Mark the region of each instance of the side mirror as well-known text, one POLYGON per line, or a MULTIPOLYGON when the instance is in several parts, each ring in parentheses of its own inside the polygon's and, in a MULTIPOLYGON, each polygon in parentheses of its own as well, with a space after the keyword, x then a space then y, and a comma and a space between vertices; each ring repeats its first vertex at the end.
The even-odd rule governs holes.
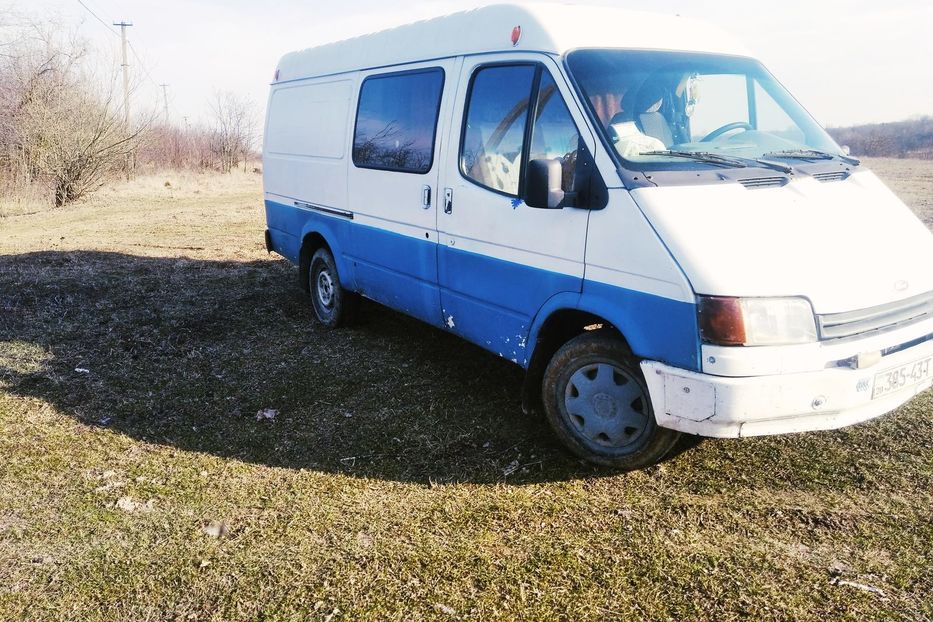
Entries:
POLYGON ((561 163, 554 159, 530 160, 528 168, 526 187, 526 203, 529 207, 545 209, 554 209, 561 208, 565 198, 565 192, 561 189, 563 173, 561 163))

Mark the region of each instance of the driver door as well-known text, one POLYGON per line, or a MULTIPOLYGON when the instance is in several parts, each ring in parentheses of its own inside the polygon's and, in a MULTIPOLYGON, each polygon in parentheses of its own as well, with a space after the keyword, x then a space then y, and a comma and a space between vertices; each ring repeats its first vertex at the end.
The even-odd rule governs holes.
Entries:
POLYGON ((561 293, 578 293, 582 290, 588 211, 580 209, 534 209, 524 203, 522 187, 528 159, 553 158, 564 161, 565 177, 572 177, 576 153, 582 138, 592 151, 594 142, 555 64, 540 57, 510 55, 499 62, 486 56, 464 60, 460 83, 465 92, 457 97, 441 182, 443 188, 438 207, 438 273, 444 322, 449 330, 518 364, 527 364, 527 337, 534 317, 549 299, 561 293))

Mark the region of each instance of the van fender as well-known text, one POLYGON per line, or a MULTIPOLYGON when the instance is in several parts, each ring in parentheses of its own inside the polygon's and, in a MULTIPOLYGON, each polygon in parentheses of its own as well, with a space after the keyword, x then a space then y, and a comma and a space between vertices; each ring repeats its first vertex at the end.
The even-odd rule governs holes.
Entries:
POLYGON ((695 305, 642 292, 610 286, 601 286, 590 288, 588 282, 588 289, 605 289, 605 292, 562 293, 554 295, 538 310, 529 333, 525 368, 530 365, 539 342, 542 327, 557 312, 570 310, 577 311, 592 317, 594 323, 608 323, 618 331, 636 356, 659 361, 687 370, 699 371, 699 338, 695 305))
POLYGON ((350 223, 332 217, 316 216, 309 219, 303 226, 301 232, 301 249, 304 249, 305 242, 309 236, 319 236, 329 248, 334 258, 338 272, 340 276, 341 284, 344 288, 352 291, 356 290, 355 272, 353 268, 353 262, 345 255, 345 251, 350 245, 350 223))
POLYGON ((682 369, 699 371, 700 347, 696 322, 695 305, 618 287, 597 285, 592 288, 588 282, 583 293, 561 293, 550 298, 536 314, 529 334, 525 360, 526 376, 522 394, 522 406, 526 413, 540 412, 540 385, 551 356, 568 340, 582 333, 586 324, 606 324, 619 333, 635 356, 639 358, 664 362, 682 369), (550 338, 542 335, 542 329, 554 315, 562 312, 575 312, 575 325, 563 326, 550 338))
POLYGON ((694 303, 680 301, 652 294, 599 283, 587 282, 579 301, 578 309, 603 318, 622 334, 632 352, 638 358, 659 361, 675 367, 692 371, 700 371, 700 346, 696 307, 694 303))
POLYGON ((578 310, 582 293, 576 292, 562 292, 552 296, 540 307, 533 320, 527 338, 527 345, 523 367, 528 369, 533 360, 542 328, 547 321, 555 313, 564 310, 578 310))
POLYGON ((618 300, 610 300, 601 296, 584 293, 576 293, 564 292, 553 296, 541 307, 536 315, 529 333, 526 368, 534 357, 542 329, 555 313, 566 311, 575 311, 592 316, 592 323, 600 323, 609 324, 622 334, 636 355, 646 356, 648 352, 646 334, 650 331, 650 327, 640 325, 639 319, 621 309, 618 300))
POLYGON ((523 412, 528 415, 538 416, 544 412, 541 391, 541 386, 546 368, 552 355, 562 344, 565 336, 559 335, 553 340, 542 340, 542 330, 547 321, 557 313, 578 308, 581 295, 579 292, 562 292, 552 296, 540 308, 534 317, 526 340, 527 344, 522 365, 526 371, 521 394, 523 412))

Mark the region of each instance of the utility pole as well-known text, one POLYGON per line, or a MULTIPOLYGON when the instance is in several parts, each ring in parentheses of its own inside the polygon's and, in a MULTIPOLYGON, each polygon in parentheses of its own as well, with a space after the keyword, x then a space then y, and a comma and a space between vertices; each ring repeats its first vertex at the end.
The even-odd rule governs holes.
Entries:
POLYGON ((121 30, 122 46, 122 67, 124 94, 124 121, 127 127, 129 127, 129 68, 127 52, 127 45, 126 28, 132 26, 132 22, 122 21, 120 22, 114 22, 113 25, 120 26, 121 30))
POLYGON ((158 85, 163 89, 164 108, 164 112, 165 122, 166 126, 169 125, 169 112, 167 94, 167 89, 169 85, 165 83, 158 85))

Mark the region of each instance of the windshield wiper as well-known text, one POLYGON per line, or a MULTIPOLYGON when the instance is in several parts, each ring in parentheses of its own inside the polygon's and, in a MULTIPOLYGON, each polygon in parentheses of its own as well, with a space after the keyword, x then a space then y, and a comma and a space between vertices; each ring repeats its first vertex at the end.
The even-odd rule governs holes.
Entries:
POLYGON ((778 151, 765 154, 763 157, 785 158, 790 159, 813 160, 821 160, 840 159, 854 166, 859 166, 862 162, 858 159, 853 157, 840 154, 835 154, 823 151, 812 149, 796 149, 792 150, 778 151))
POLYGON ((707 152, 693 152, 669 150, 658 150, 654 151, 643 152, 638 155, 645 156, 663 156, 689 159, 730 168, 746 168, 747 164, 740 160, 730 158, 707 152))
POLYGON ((745 168, 749 166, 749 162, 753 162, 768 168, 787 174, 793 173, 793 168, 778 162, 772 162, 764 159, 734 158, 708 152, 693 152, 670 150, 644 152, 639 155, 658 156, 664 156, 686 158, 726 167, 745 168))
POLYGON ((778 162, 775 162, 761 158, 757 158, 752 160, 761 165, 786 174, 790 174, 794 172, 792 167, 783 164, 778 162))

